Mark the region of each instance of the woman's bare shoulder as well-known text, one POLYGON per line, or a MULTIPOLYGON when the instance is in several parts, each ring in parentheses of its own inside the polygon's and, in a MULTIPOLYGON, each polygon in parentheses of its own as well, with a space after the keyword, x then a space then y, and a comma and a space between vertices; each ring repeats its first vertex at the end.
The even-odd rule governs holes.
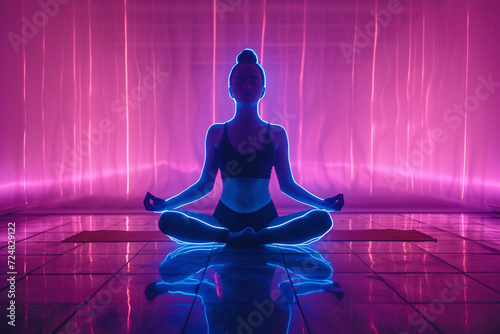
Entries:
POLYGON ((208 128, 207 135, 207 139, 206 137, 207 142, 212 143, 216 146, 218 146, 218 144, 222 138, 224 126, 224 123, 214 123, 208 128))
POLYGON ((284 127, 278 124, 271 124, 271 129, 270 127, 271 133, 271 137, 275 146, 276 149, 283 145, 287 146, 286 145, 288 138, 287 140, 287 135, 286 131, 284 127))
POLYGON ((271 131, 275 133, 279 133, 283 135, 286 135, 286 131, 284 127, 278 124, 271 124, 271 131))

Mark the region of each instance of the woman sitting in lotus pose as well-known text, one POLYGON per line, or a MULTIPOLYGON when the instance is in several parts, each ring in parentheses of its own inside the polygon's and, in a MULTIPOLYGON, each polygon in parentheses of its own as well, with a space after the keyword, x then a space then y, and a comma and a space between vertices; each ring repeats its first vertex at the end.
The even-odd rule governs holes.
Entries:
POLYGON ((238 55, 237 60, 229 75, 229 95, 235 100, 236 108, 234 117, 224 124, 214 123, 208 130, 206 137, 205 160, 201 176, 197 182, 176 196, 164 200, 147 193, 144 202, 146 210, 162 212, 159 222, 160 230, 174 240, 180 242, 199 243, 214 242, 245 246, 263 244, 307 244, 319 239, 331 229, 333 224, 329 211, 340 211, 344 203, 343 193, 324 200, 313 195, 297 184, 292 176, 288 152, 289 148, 287 134, 283 127, 265 122, 259 117, 258 104, 265 92, 265 75, 254 51, 247 48, 238 55), (316 208, 279 217, 270 195, 269 186, 271 171, 273 165, 282 192, 296 200, 316 208), (223 186, 221 197, 212 216, 207 214, 177 209, 179 207, 197 200, 209 193, 213 188, 218 169, 220 169, 223 186))

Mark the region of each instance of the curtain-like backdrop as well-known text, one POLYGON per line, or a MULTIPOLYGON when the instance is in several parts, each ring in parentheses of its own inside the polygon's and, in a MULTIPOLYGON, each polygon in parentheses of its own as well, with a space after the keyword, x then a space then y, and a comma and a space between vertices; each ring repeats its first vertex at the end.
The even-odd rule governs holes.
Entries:
MULTIPOLYGON (((500 113, 500 42, 500 2, 491 0, 255 0, 40 0, 1 1, 1 60, 2 76, 0 130, 0 210, 28 204, 41 204, 53 207, 82 206, 99 209, 120 207, 139 208, 146 190, 163 197, 172 196, 198 180, 203 162, 205 130, 214 122, 223 122, 233 117, 234 105, 227 92, 228 73, 241 49, 254 48, 267 73, 267 92, 261 103, 261 115, 265 120, 285 126, 290 138, 290 157, 295 179, 304 187, 322 198, 344 192, 347 208, 394 208, 481 204, 500 205, 500 113)), ((212 210, 221 190, 219 178, 215 191, 193 207, 212 210)), ((294 203, 280 193, 273 173, 271 188, 278 208, 294 203)))

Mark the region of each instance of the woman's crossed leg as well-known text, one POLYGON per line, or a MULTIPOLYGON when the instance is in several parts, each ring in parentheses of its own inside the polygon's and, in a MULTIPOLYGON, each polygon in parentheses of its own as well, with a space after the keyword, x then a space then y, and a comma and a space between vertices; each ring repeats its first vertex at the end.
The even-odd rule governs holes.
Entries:
POLYGON ((242 230, 238 231, 231 231, 221 225, 217 218, 207 214, 185 210, 180 210, 177 209, 164 211, 160 217, 159 224, 159 229, 173 240, 179 243, 208 243, 212 242, 227 243, 232 245, 277 244, 308 244, 320 239, 323 236, 332 228, 333 222, 330 215, 327 211, 319 209, 313 209, 282 216, 272 220, 269 226, 258 231, 254 231, 251 227, 242 226, 242 230))

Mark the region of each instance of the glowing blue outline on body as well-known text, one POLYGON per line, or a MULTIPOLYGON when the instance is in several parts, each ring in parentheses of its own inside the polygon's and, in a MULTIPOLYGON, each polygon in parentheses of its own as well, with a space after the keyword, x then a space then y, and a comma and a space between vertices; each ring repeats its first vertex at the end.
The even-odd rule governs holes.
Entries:
MULTIPOLYGON (((215 229, 226 230, 227 232, 227 228, 216 226, 208 223, 198 218, 190 216, 183 212, 178 210, 173 209, 169 209, 161 212, 172 212, 181 214, 188 218, 193 219, 200 222, 205 225, 215 229)), ((213 241, 209 242, 193 242, 183 241, 170 236, 167 233, 167 235, 170 239, 178 244, 195 245, 212 245, 218 242, 213 241)))
MULTIPOLYGON (((208 136, 210 129, 216 124, 212 124, 207 131, 206 135, 204 148, 205 158, 201 174, 198 180, 183 192, 191 188, 194 188, 195 195, 193 200, 189 202, 183 203, 177 207, 192 203, 204 197, 212 191, 217 175, 217 170, 215 175, 206 175, 207 154, 208 136), (207 189, 207 185, 210 185, 209 190, 207 189), (202 195, 198 198, 195 198, 199 195, 202 195)), ((287 171, 289 175, 286 175, 286 183, 291 189, 296 188, 302 190, 318 202, 324 202, 324 200, 312 194, 297 183, 294 179, 290 164, 290 147, 288 135, 285 128, 278 124, 272 124, 282 129, 285 136, 287 155, 286 161, 288 166, 287 171)), ((298 202, 313 207, 313 208, 303 215, 299 217, 292 218, 281 224, 269 227, 265 229, 275 229, 283 226, 295 220, 303 217, 313 211, 320 210, 327 212, 333 212, 338 210, 326 210, 305 202, 298 200, 284 191, 280 184, 280 190, 286 195, 298 202)), ((320 236, 312 238, 304 242, 287 244, 281 243, 271 243, 268 245, 278 245, 293 246, 308 245, 321 239, 333 228, 333 220, 330 218, 332 225, 327 231, 320 236)), ((259 104, 265 93, 266 84, 266 77, 264 69, 258 62, 258 57, 254 50, 250 49, 245 49, 250 51, 256 56, 257 60, 256 64, 260 69, 263 76, 263 91, 260 98, 256 103, 257 113, 257 117, 262 121, 259 112, 259 104)), ((180 213, 189 218, 194 219, 212 228, 225 230, 229 229, 210 224, 198 218, 190 216, 181 211, 174 209, 168 209, 161 211, 154 211, 158 213, 169 212, 180 213)), ((201 242, 183 241, 167 235, 170 239, 178 244, 184 245, 189 244, 205 245, 217 243, 213 241, 209 242, 201 242)), ((232 68, 228 80, 228 86, 231 98, 238 104, 234 98, 231 87, 231 75, 233 71, 240 63, 237 62, 232 68)), ((181 194, 178 194, 164 201, 166 202, 170 201, 181 194)), ((235 114, 232 119, 236 118, 236 112, 235 114)), ((239 59, 237 55, 236 60, 239 59)))
MULTIPOLYGON (((197 286, 201 287, 203 283, 214 288, 214 290, 217 290, 216 284, 211 283, 209 279, 198 279, 192 276, 206 269, 207 270, 212 267, 225 266, 225 263, 217 263, 204 267, 180 281, 175 282, 161 281, 155 284, 176 288, 171 290, 167 289, 167 293, 178 294, 189 296, 199 297, 202 302, 207 330, 209 334, 210 323, 208 319, 207 309, 207 305, 203 296, 200 292, 200 288, 196 289, 197 286), (197 293, 182 291, 182 287, 188 287, 197 293)), ((321 286, 327 286, 333 284, 332 280, 326 279, 314 280, 303 275, 297 273, 278 264, 267 262, 265 263, 271 267, 277 267, 282 269, 286 272, 293 272, 297 277, 277 283, 280 288, 284 283, 291 289, 293 301, 296 301, 296 296, 310 294, 325 291, 324 289, 320 289, 321 286), (299 294, 295 288, 305 284, 315 285, 319 285, 318 290, 307 291, 299 294), (305 281, 294 282, 303 278, 305 281)), ((198 251, 203 251, 210 255, 214 248, 220 248, 224 246, 219 244, 212 247, 212 245, 198 245, 195 244, 182 246, 168 254, 160 266, 180 255, 198 251)), ((323 258, 320 253, 305 246, 284 245, 279 248, 284 249, 293 250, 300 254, 305 255, 324 264, 326 268, 330 268, 333 275, 333 270, 329 262, 323 258)), ((292 303, 287 303, 288 311, 288 323, 286 333, 288 333, 290 327, 292 315, 292 303)), ((275 306, 279 306, 275 300, 274 303, 275 306)), ((271 245, 263 245, 266 246, 275 247, 271 245)))
MULTIPOLYGON (((312 238, 306 241, 301 243, 291 244, 276 243, 272 243, 269 245, 287 246, 305 246, 319 240, 330 231, 333 227, 333 223, 332 221, 332 226, 323 234, 320 236, 312 238)), ((301 216, 293 218, 284 222, 281 224, 264 228, 267 229, 273 229, 286 225, 295 220, 303 217, 314 211, 322 211, 329 212, 327 211, 322 209, 316 208, 310 210, 301 216)))

